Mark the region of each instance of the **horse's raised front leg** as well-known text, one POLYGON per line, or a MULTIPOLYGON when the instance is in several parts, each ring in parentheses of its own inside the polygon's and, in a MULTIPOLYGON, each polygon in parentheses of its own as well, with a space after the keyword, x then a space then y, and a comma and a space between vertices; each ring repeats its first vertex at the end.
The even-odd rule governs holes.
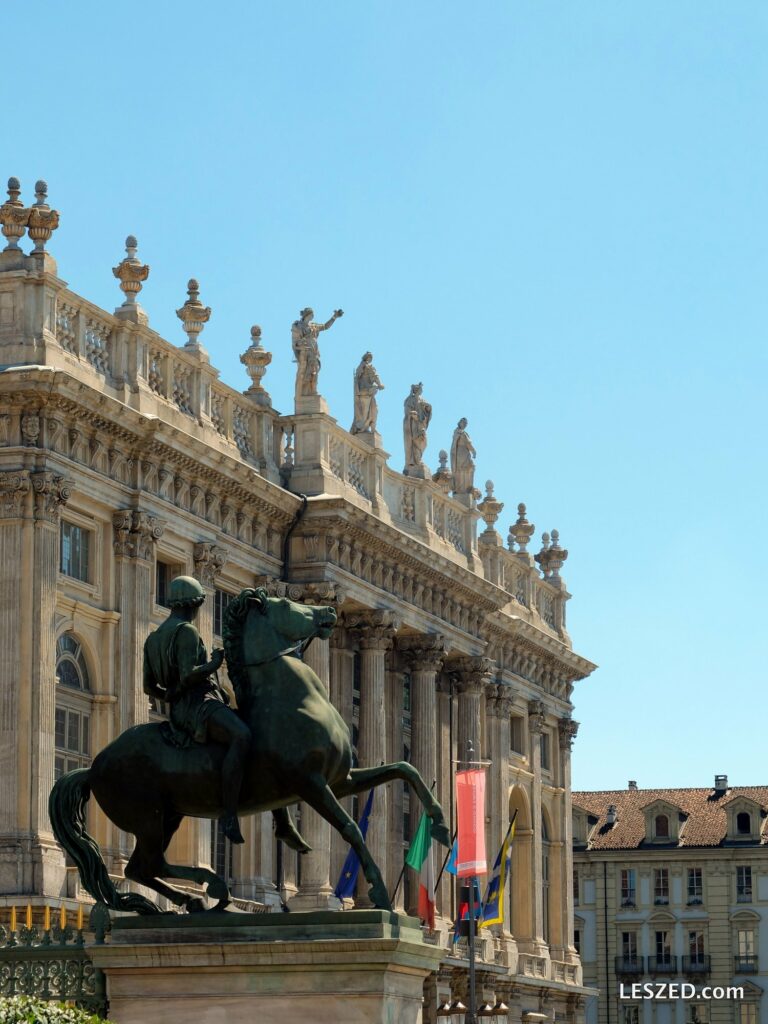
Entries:
POLYGON ((451 844, 450 833, 445 823, 443 810, 416 768, 406 762, 397 762, 376 767, 351 769, 347 778, 331 787, 337 798, 360 793, 393 780, 401 780, 410 784, 419 798, 432 822, 430 831, 433 838, 448 848, 451 844))
POLYGON ((374 907, 385 910, 393 911, 387 890, 378 867, 368 851, 358 826, 338 801, 323 777, 313 774, 302 780, 298 795, 333 826, 357 853, 366 880, 370 883, 369 896, 374 907))

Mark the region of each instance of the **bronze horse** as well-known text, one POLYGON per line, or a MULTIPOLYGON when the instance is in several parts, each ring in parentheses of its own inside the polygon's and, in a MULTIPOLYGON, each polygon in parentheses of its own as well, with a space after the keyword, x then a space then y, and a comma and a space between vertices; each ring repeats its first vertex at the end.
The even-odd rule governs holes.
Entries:
MULTIPOLYGON (((264 590, 244 590, 229 606, 225 615, 224 638, 228 671, 237 695, 238 713, 252 730, 251 755, 243 782, 238 809, 241 815, 280 809, 302 800, 328 821, 358 853, 374 907, 391 910, 387 889, 356 824, 338 800, 396 779, 410 782, 431 820, 432 836, 446 846, 451 844, 441 808, 416 769, 404 762, 354 770, 349 729, 329 700, 325 688, 313 670, 296 656, 298 646, 316 637, 327 638, 335 626, 336 614, 332 607, 310 607, 280 598, 269 598, 264 590)), ((48 803, 54 835, 79 868, 84 887, 97 900, 114 909, 159 913, 157 905, 137 893, 119 893, 110 878, 97 845, 85 829, 85 806, 91 792, 108 818, 119 828, 136 836, 136 846, 125 870, 126 877, 156 891, 187 911, 205 910, 203 901, 161 880, 175 877, 207 886, 206 892, 223 908, 230 899, 226 882, 209 869, 169 864, 164 854, 184 816, 217 819, 222 813, 219 775, 225 748, 216 744, 196 745, 182 749, 169 745, 160 723, 130 727, 96 756, 91 767, 70 772, 55 783, 48 803)))

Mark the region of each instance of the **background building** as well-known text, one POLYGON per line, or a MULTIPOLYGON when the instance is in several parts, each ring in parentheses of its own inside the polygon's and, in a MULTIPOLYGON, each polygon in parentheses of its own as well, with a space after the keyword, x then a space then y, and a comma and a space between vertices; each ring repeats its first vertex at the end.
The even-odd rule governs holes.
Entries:
MULTIPOLYGON (((434 476, 407 455, 407 475, 392 469, 375 428, 353 434, 339 427, 316 388, 304 384, 300 356, 295 410, 279 415, 261 383, 271 358, 256 327, 242 360, 252 380, 244 394, 222 384, 199 339, 210 315, 193 280, 179 314, 188 342, 178 348, 155 334, 136 298, 149 272, 129 237, 126 258, 114 268, 126 301, 110 314, 68 289, 45 247, 59 221, 38 182, 36 205, 27 208, 13 179, 0 218, 9 246, 0 255, 0 666, 0 891, 3 904, 76 905, 85 898, 51 835, 47 797, 56 775, 82 764, 124 729, 163 713, 141 693, 142 644, 164 616, 168 582, 179 573, 194 574, 209 592, 198 623, 207 645, 216 644, 229 597, 256 583, 300 601, 335 604, 340 623, 330 641, 315 640, 306 655, 350 725, 360 765, 410 758, 452 814, 452 775, 460 757, 488 758, 488 847, 492 858, 513 812, 518 811, 508 927, 483 938, 483 992, 510 1005, 515 1020, 525 1008, 576 1020, 584 993, 573 937, 570 770, 573 685, 595 667, 573 651, 564 620, 568 593, 559 572, 567 555, 553 530, 534 557, 527 550, 534 528, 520 505, 506 547, 495 526, 503 507, 489 482, 479 503, 465 440, 460 475, 443 459, 434 476), (27 228, 37 248, 30 256, 17 247, 27 228)), ((205 822, 185 822, 171 849, 173 860, 213 864, 228 876, 242 905, 287 903, 296 910, 338 906, 332 891, 347 848, 312 810, 297 815, 314 852, 303 858, 275 847, 269 816, 243 820, 247 844, 234 850, 205 822)), ((377 789, 367 843, 393 891, 415 821, 400 783, 377 789)), ((114 875, 120 877, 132 843, 91 806, 90 826, 114 875)), ((435 981, 429 1005, 460 997, 464 980, 460 950, 435 981)), ((451 882, 445 875, 438 894, 439 929, 431 940, 444 942, 453 912, 451 882)), ((398 890, 397 907, 413 905, 408 885, 398 890)), ((411 381, 387 382, 406 397, 411 381)), ((287 325, 281 363, 290 352, 287 325)))
POLYGON ((585 983, 600 988, 600 998, 589 1000, 587 1020, 594 1024, 764 1024, 768 1019, 768 1000, 763 996, 768 978, 768 858, 764 836, 768 804, 768 787, 729 787, 727 776, 715 776, 714 788, 641 790, 631 781, 626 791, 574 793, 574 888, 576 940, 583 961, 585 983), (644 1001, 620 997, 620 984, 629 995, 632 982, 668 981, 713 987, 743 986, 744 998, 644 1001))

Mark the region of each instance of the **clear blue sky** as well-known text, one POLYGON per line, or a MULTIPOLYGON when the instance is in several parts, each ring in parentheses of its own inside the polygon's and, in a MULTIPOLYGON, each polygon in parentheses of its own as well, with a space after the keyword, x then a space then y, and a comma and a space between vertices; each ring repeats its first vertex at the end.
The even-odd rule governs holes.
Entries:
POLYGON ((5 109, 0 175, 18 174, 29 199, 36 177, 46 177, 63 223, 51 247, 70 287, 109 309, 122 299, 110 272, 130 231, 153 270, 141 298, 156 330, 181 344, 184 338, 174 313, 193 274, 214 314, 202 338, 226 382, 243 389, 248 383, 238 359, 256 322, 275 358, 265 381, 279 410, 289 411, 292 389, 289 324, 307 303, 323 318, 340 304, 347 315, 324 339, 321 389, 345 427, 351 419, 351 373, 368 347, 385 384, 379 424, 396 468, 402 468, 401 407, 411 383, 422 379, 435 411, 426 458, 434 466, 459 417, 466 416, 478 454, 478 482, 494 478, 505 534, 517 502, 524 499, 538 531, 556 526, 570 554, 564 573, 573 594, 568 620, 575 647, 602 667, 574 693, 581 730, 574 749, 575 788, 709 785, 716 771, 738 785, 768 783, 761 729, 765 683, 765 457, 768 9, 764 2, 486 2, 357 2, 104 4, 80 3, 7 6, 3 12, 5 109))

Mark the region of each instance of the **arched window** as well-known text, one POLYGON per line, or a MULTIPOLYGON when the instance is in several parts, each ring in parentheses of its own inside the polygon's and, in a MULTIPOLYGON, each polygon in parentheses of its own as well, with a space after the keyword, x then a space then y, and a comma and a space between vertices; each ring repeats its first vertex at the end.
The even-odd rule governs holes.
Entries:
POLYGON ((82 646, 72 632, 60 636, 56 645, 56 671, 55 750, 54 775, 57 779, 67 772, 90 765, 91 744, 90 731, 90 677, 82 646))
POLYGON ((747 812, 739 812, 736 817, 736 826, 737 834, 742 835, 750 835, 752 831, 751 820, 751 815, 747 812))
POLYGON ((655 817, 654 827, 655 829, 655 836, 658 838, 669 838, 669 817, 665 814, 660 814, 655 817))

